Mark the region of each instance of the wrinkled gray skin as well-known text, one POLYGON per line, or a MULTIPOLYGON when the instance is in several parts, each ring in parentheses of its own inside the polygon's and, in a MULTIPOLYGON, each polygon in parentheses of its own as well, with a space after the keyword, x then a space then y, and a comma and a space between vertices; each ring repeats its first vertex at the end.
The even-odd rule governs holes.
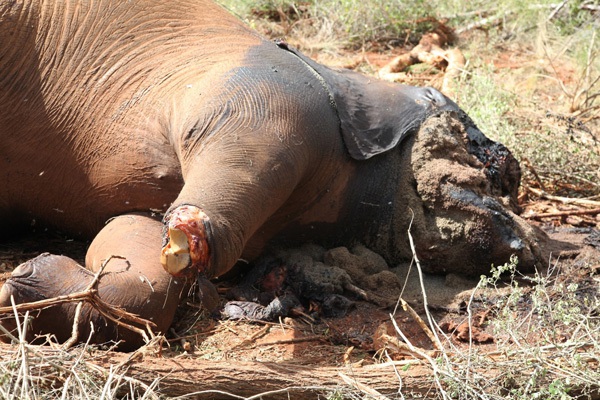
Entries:
MULTIPOLYGON (((399 143, 426 120, 445 111, 460 115, 458 107, 436 90, 380 82, 349 71, 332 71, 283 46, 264 40, 219 6, 205 0, 154 0, 81 2, 77 0, 0 2, 0 227, 0 236, 9 237, 29 226, 56 228, 73 235, 94 238, 84 267, 96 272, 110 255, 127 258, 110 260, 97 286, 103 300, 155 321, 155 331, 164 332, 171 323, 178 300, 187 294, 188 281, 167 275, 160 262, 161 245, 168 241, 158 215, 185 205, 198 206, 208 217, 209 263, 194 266, 203 277, 217 277, 228 271, 239 258, 254 259, 271 240, 291 245, 306 240, 338 245, 360 240, 393 262, 411 257, 406 245, 406 205, 397 200, 406 189, 397 168, 401 158, 399 143)), ((8 306, 12 294, 17 303, 69 293, 85 287, 92 278, 66 258, 45 256, 20 267, 0 292, 0 305, 8 306)), ((475 247, 466 244, 462 262, 448 263, 443 250, 426 260, 433 267, 442 260, 447 271, 475 273, 472 258, 485 272, 491 263, 506 262, 510 252, 491 249, 504 239, 497 230, 513 230, 510 221, 501 226, 481 224, 490 240, 475 247)), ((86 340, 91 321, 96 329, 91 341, 124 340, 123 350, 141 345, 141 339, 116 327, 96 312, 85 312, 80 322, 79 340, 86 340)), ((29 333, 52 332, 62 340, 70 335, 73 304, 44 311, 31 327, 29 333), (43 314, 61 315, 61 324, 47 322, 43 314)), ((506 245, 530 264, 534 263, 531 248, 506 245)), ((493 211, 488 210, 479 216, 486 222, 493 211)), ((481 133, 463 116, 470 130, 481 133)), ((480 202, 476 195, 465 202, 480 202)), ((410 148, 401 155, 410 158, 410 148)))

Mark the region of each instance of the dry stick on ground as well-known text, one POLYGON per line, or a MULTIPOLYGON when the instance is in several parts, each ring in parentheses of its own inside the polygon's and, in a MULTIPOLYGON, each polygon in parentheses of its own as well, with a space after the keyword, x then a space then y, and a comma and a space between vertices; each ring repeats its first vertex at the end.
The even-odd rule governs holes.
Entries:
MULTIPOLYGON (((234 394, 216 390, 209 390, 196 392, 192 393, 172 399, 172 400, 189 399, 192 395, 196 398, 204 398, 203 395, 214 395, 216 394, 226 396, 226 398, 231 398, 245 400, 261 400, 265 397, 270 398, 276 395, 285 395, 284 398, 288 399, 292 398, 289 394, 296 392, 305 392, 308 390, 317 391, 326 390, 326 388, 315 386, 299 387, 301 386, 291 386, 282 389, 278 389, 257 394, 249 397, 241 396, 234 394)), ((215 396, 210 396, 211 400, 215 396)))
POLYGON ((71 337, 61 346, 65 349, 68 349, 78 342, 77 341, 79 334, 79 321, 83 305, 83 301, 81 301, 76 305, 75 315, 73 320, 71 337))
MULTIPOLYGON (((80 301, 77 305, 74 318, 73 320, 71 337, 63 344, 63 348, 67 349, 73 346, 77 341, 79 334, 79 321, 83 305, 83 301, 80 301)), ((100 276, 103 272, 108 263, 114 258, 118 258, 115 256, 111 256, 103 262, 100 268, 96 273, 91 283, 85 288, 83 292, 89 291, 95 287, 98 282, 100 276)))
POLYGON ((531 163, 528 158, 524 157, 523 156, 522 161, 522 162, 533 175, 537 183, 539 184, 543 191, 547 190, 546 189, 544 184, 536 170, 531 163))
POLYGON ((397 332, 407 344, 411 350, 429 362, 434 374, 435 383, 440 393, 444 399, 450 398, 443 386, 441 380, 442 377, 454 382, 462 390, 464 394, 474 398, 479 396, 476 390, 469 386, 469 381, 465 382, 459 377, 455 373, 452 368, 452 364, 449 358, 449 353, 443 350, 442 344, 437 332, 442 333, 446 339, 447 343, 451 343, 449 338, 440 329, 433 319, 428 309, 426 289, 424 284, 421 266, 419 261, 411 232, 412 224, 412 219, 408 229, 408 238, 414 261, 419 276, 425 310, 428 321, 436 340, 435 341, 441 350, 441 358, 443 363, 439 363, 422 350, 412 345, 410 341, 401 330, 391 314, 392 322, 397 332))
MULTIPOLYGON (((460 34, 474 29, 485 29, 493 27, 501 24, 506 17, 516 13, 518 11, 510 10, 503 10, 502 12, 485 18, 480 19, 480 20, 467 25, 462 28, 455 29, 456 34, 460 34)), ((552 19, 556 13, 562 8, 567 1, 563 1, 563 3, 558 5, 554 4, 545 5, 541 5, 533 4, 528 7, 529 9, 544 8, 549 8, 553 9, 548 20, 552 19)), ((579 9, 584 9, 584 7, 580 5, 579 9)))
POLYGON ((229 351, 243 347, 244 347, 253 343, 260 337, 264 336, 265 335, 270 331, 271 327, 271 325, 266 325, 260 330, 256 332, 249 337, 245 339, 240 343, 233 346, 229 349, 229 351))
MULTIPOLYGON (((436 328, 434 325, 433 319, 428 309, 426 290, 424 284, 422 271, 411 232, 413 219, 412 218, 407 231, 410 246, 419 277, 423 299, 423 304, 429 324, 433 328, 434 338, 434 343, 441 349, 443 348, 442 344, 436 332, 436 328)), ((423 358, 428 361, 433 371, 435 383, 440 393, 444 399, 449 398, 440 381, 441 375, 445 375, 444 371, 441 371, 436 361, 423 351, 413 346, 409 340, 400 329, 396 321, 390 313, 392 322, 396 331, 402 338, 413 352, 417 353, 423 358)), ((449 361, 446 355, 442 350, 442 357, 448 365, 449 361)), ((410 210, 414 219, 414 213, 411 208, 410 210)))
POLYGON ((404 355, 408 355, 413 357, 416 359, 427 360, 423 355, 424 354, 432 358, 433 358, 440 354, 438 350, 426 350, 418 347, 419 352, 415 351, 417 348, 402 341, 398 337, 389 335, 385 333, 379 333, 377 341, 382 344, 382 348, 389 351, 393 354, 404 355))
MULTIPOLYGON (((257 362, 204 360, 199 358, 159 358, 151 354, 143 355, 143 361, 128 363, 127 370, 127 378, 149 385, 160 377, 159 387, 162 395, 170 397, 181 396, 185 398, 228 398, 224 396, 215 396, 216 391, 223 393, 234 393, 240 398, 254 396, 258 398, 266 392, 281 391, 280 398, 288 399, 287 391, 293 393, 292 398, 316 398, 315 394, 340 390, 348 390, 339 377, 340 372, 347 375, 384 395, 397 395, 399 384, 394 366, 408 366, 406 370, 399 371, 403 381, 403 387, 409 392, 425 394, 430 392, 434 386, 430 367, 417 360, 362 366, 330 366, 303 364, 301 359, 290 362, 257 362), (203 395, 194 397, 200 391, 203 395)), ((98 364, 102 370, 108 370, 111 365, 126 365, 129 354, 107 352, 87 364, 98 364)), ((14 354, 15 347, 0 343, 0 358, 8 357, 7 353, 14 354)), ((54 355, 56 351, 46 346, 32 346, 41 354, 54 355)))
POLYGON ((566 204, 574 204, 579 205, 596 207, 600 208, 600 201, 596 201, 587 199, 571 198, 551 195, 542 190, 530 187, 526 187, 527 190, 536 195, 540 197, 548 200, 557 201, 566 204))
POLYGON ((142 318, 105 302, 97 296, 97 291, 94 287, 102 271, 107 263, 113 258, 122 258, 119 256, 110 256, 105 262, 100 270, 95 276, 93 281, 85 290, 71 294, 59 296, 34 302, 24 303, 12 306, 0 307, 0 314, 5 314, 42 309, 68 302, 74 302, 87 301, 91 303, 93 307, 105 317, 118 325, 133 331, 137 333, 144 338, 146 342, 151 341, 144 330, 128 323, 123 322, 122 320, 128 321, 145 327, 152 337, 152 328, 156 325, 152 322, 142 318))
POLYGON ((559 217, 575 215, 593 215, 600 214, 600 208, 594 208, 596 209, 578 210, 570 210, 554 212, 526 214, 522 217, 533 219, 553 217, 559 217))
POLYGON ((351 386, 373 398, 377 400, 389 400, 389 398, 380 393, 376 390, 362 383, 361 383, 354 379, 341 372, 340 371, 339 375, 345 383, 351 386))
POLYGON ((442 350, 439 342, 434 334, 431 330, 425 323, 422 319, 406 301, 402 299, 400 299, 401 304, 404 310, 408 312, 426 334, 431 341, 436 350, 442 350))
POLYGON ((407 80, 406 74, 403 72, 408 66, 419 63, 423 63, 437 67, 441 69, 445 68, 444 78, 440 90, 450 97, 456 97, 454 83, 456 78, 464 71, 466 64, 466 60, 463 54, 458 48, 454 48, 445 50, 441 47, 448 43, 449 39, 448 34, 441 32, 431 32, 423 35, 418 45, 413 48, 410 52, 397 56, 379 70, 379 77, 385 80, 401 82, 407 80))
POLYGON ((462 28, 456 29, 456 34, 460 34, 474 29, 489 28, 500 24, 505 17, 512 12, 508 11, 508 12, 498 15, 494 15, 489 17, 483 18, 480 20, 467 25, 462 28))
MULTIPOLYGON (((570 173, 563 170, 558 170, 553 168, 551 169, 544 169, 540 171, 546 175, 557 175, 560 177, 560 181, 566 181, 570 179, 576 180, 585 184, 596 187, 596 188, 600 188, 600 182, 593 180, 587 178, 577 173, 570 173)), ((596 195, 594 196, 586 197, 586 199, 592 199, 600 197, 600 195, 596 195)), ((542 186, 541 189, 545 190, 542 186)))

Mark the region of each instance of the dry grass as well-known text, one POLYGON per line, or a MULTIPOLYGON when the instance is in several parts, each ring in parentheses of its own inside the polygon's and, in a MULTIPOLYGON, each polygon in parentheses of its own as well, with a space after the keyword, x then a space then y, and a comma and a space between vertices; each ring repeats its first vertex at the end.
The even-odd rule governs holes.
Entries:
POLYGON ((0 399, 117 399, 159 399, 156 389, 159 379, 148 385, 127 376, 126 366, 112 365, 108 370, 98 365, 105 352, 87 344, 83 344, 69 351, 62 345, 57 344, 51 337, 47 338, 45 346, 31 345, 24 340, 30 315, 27 311, 22 320, 15 311, 18 328, 18 336, 13 336, 0 325, 0 330, 11 339, 13 344, 10 348, 2 347, 2 355, 0 363, 0 399))
MULTIPOLYGON (((570 282, 557 276, 559 268, 555 265, 546 275, 538 275, 530 279, 531 287, 521 287, 516 273, 517 259, 494 270, 491 277, 483 277, 478 288, 473 291, 467 310, 469 323, 473 317, 473 303, 475 299, 493 310, 488 320, 495 336, 496 351, 482 351, 471 341, 465 350, 450 350, 450 354, 443 358, 439 367, 443 389, 439 393, 439 398, 450 399, 486 398, 491 399, 566 399, 578 397, 598 396, 600 377, 600 322, 598 315, 600 304, 597 287, 598 279, 587 283, 597 286, 593 291, 580 283, 570 282), (501 282, 500 275, 510 272, 511 278, 507 284, 501 282), (497 293, 492 296, 478 292, 490 288, 497 293)), ((445 349, 452 349, 448 341, 445 349)))
MULTIPOLYGON (((459 348, 437 324, 428 311, 426 315, 429 327, 435 334, 438 348, 443 349, 441 355, 434 359, 424 351, 413 346, 407 337, 395 323, 396 333, 411 349, 418 358, 428 360, 438 392, 430 398, 450 399, 563 399, 600 397, 600 281, 591 264, 580 264, 576 270, 564 271, 557 260, 546 273, 525 277, 517 274, 518 260, 514 257, 510 262, 492 269, 490 276, 482 276, 479 284, 472 292, 466 309, 469 332, 468 346, 459 348), (490 314, 489 321, 494 335, 497 351, 482 350, 474 343, 475 309, 490 314)), ((422 276, 420 264, 409 232, 417 273, 422 276)), ((426 304, 426 291, 421 278, 421 286, 426 304)))
POLYGON ((600 62, 598 40, 585 27, 568 37, 558 36, 545 22, 536 33, 527 35, 529 41, 516 39, 502 40, 491 38, 481 32, 473 32, 461 42, 469 62, 468 71, 459 83, 460 104, 492 139, 501 141, 510 148, 521 162, 525 175, 524 183, 557 195, 595 198, 600 195, 600 103, 598 80, 600 76, 600 62), (572 47, 583 51, 566 51, 572 47))

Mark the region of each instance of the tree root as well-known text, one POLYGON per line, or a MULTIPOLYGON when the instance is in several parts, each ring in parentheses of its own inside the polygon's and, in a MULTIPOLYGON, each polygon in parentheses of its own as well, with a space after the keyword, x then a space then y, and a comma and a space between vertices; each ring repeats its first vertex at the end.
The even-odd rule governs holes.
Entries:
POLYGON ((431 65, 445 71, 444 77, 440 90, 445 94, 451 97, 455 98, 455 79, 459 77, 466 64, 466 60, 461 51, 457 48, 445 49, 441 48, 449 42, 449 35, 442 32, 432 32, 424 35, 417 46, 413 48, 410 52, 396 57, 386 65, 379 70, 379 78, 386 80, 399 82, 408 81, 406 73, 402 72, 411 65, 419 63, 423 63, 431 65))

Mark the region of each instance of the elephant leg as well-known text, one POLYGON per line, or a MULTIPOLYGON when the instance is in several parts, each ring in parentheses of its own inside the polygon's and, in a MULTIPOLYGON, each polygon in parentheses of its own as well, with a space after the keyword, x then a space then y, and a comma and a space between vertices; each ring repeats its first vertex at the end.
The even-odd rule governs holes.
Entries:
POLYGON ((284 206, 290 206, 289 198, 295 189, 302 184, 307 169, 305 160, 296 160, 294 154, 286 155, 272 154, 247 160, 246 164, 229 159, 227 153, 222 152, 217 160, 203 154, 199 156, 186 172, 184 187, 164 218, 163 246, 161 261, 167 271, 175 276, 202 276, 210 279, 221 275, 229 270, 241 256, 249 239, 256 234, 261 234, 266 221, 284 206))
MULTIPOLYGON (((102 269, 96 284, 97 296, 105 303, 137 315, 154 323, 154 332, 165 332, 170 325, 181 296, 186 294, 188 286, 184 280, 174 278, 165 272, 160 263, 161 236, 162 224, 148 217, 137 215, 125 215, 112 219, 94 239, 86 256, 87 270, 68 257, 43 254, 17 267, 0 291, 0 306, 10 305, 12 295, 16 304, 41 300, 83 291, 94 282, 96 273, 102 269)), ((78 341, 85 341, 91 338, 90 343, 121 342, 118 348, 122 350, 133 350, 144 343, 143 338, 136 332, 118 324, 103 315, 88 302, 83 302, 79 317, 78 341)), ((53 334, 60 343, 68 340, 71 336, 77 301, 61 304, 33 313, 34 319, 28 329, 27 340, 41 334, 53 334)), ((15 320, 2 320, 2 325, 8 328, 14 327, 15 320)), ((136 327, 145 329, 145 327, 131 323, 136 327)))

